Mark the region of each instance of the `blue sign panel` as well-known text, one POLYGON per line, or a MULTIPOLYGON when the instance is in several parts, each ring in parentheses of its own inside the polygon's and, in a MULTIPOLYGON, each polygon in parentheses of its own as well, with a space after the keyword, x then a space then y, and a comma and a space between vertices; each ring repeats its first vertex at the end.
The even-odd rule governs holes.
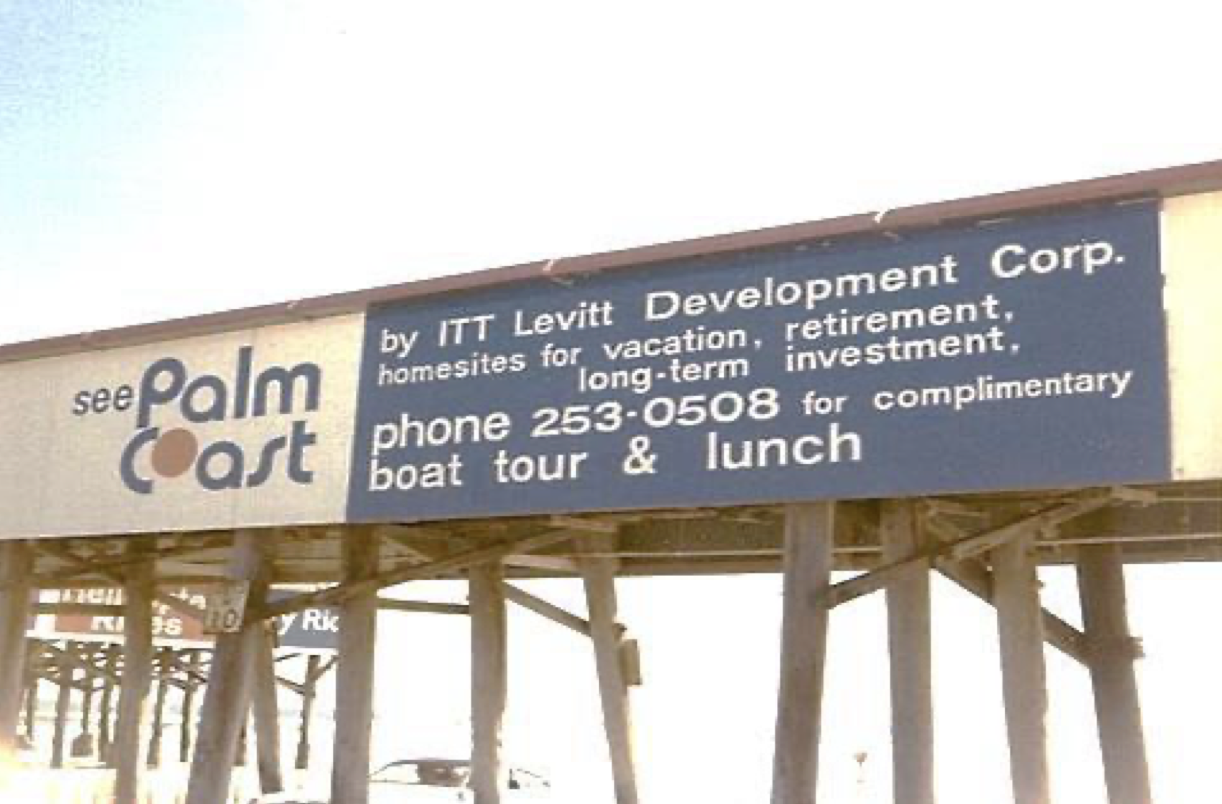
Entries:
POLYGON ((353 521, 376 521, 1041 488, 1162 480, 1169 477, 1167 375, 1156 205, 1143 203, 980 225, 734 254, 598 275, 530 282, 373 309, 367 317, 349 506, 353 521))
MULTIPOLYGON (((278 644, 285 648, 314 652, 332 652, 338 650, 340 612, 334 608, 320 608, 314 607, 276 617, 275 622, 278 644)), ((268 602, 278 602, 301 593, 282 589, 273 589, 268 592, 268 602)))

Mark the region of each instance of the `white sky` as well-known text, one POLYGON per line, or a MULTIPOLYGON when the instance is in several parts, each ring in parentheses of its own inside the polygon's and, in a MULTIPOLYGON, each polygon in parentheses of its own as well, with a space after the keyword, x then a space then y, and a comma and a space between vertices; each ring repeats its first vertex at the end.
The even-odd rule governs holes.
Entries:
MULTIPOLYGON (((1207 3, 660 3, 93 2, 0 0, 0 343, 147 321, 510 264, 1222 157, 1216 26, 1207 3)), ((627 582, 625 620, 643 634, 650 685, 641 692, 642 759, 661 800, 735 804, 765 800, 775 664, 776 580, 627 582)), ((1151 651, 1143 675, 1156 784, 1164 802, 1215 801, 1210 754, 1222 705, 1212 687, 1222 663, 1205 629, 1177 624, 1177 610, 1222 604, 1211 569, 1135 570, 1135 617, 1151 651)), ((1007 785, 993 638, 987 612, 943 589, 938 598, 940 784, 945 802, 1003 801, 1007 785)), ((868 750, 872 795, 886 796, 885 623, 877 600, 835 617, 824 791, 828 801, 854 800, 853 750, 868 750)), ((573 755, 575 767, 603 767, 586 657, 549 643, 569 636, 522 624, 511 738, 573 755)), ((1084 675, 1051 659, 1060 800, 1084 804, 1103 800, 1084 675)), ((451 630, 383 659, 383 667, 444 668, 445 694, 412 695, 400 684, 379 710, 401 733, 435 699, 465 701, 463 629, 451 630)), ((1049 593, 1073 599, 1059 575, 1049 593)))

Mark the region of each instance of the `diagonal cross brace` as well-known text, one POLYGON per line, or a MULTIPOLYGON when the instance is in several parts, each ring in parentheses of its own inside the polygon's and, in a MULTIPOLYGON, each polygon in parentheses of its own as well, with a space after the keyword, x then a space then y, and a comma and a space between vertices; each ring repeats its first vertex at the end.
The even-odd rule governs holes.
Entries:
MULTIPOLYGON (((1041 608, 1042 628, 1045 641, 1079 663, 1087 666, 1090 653, 1090 645, 1084 633, 1045 608, 1041 608)), ((940 561, 937 566, 941 573, 970 593, 988 603, 993 604, 993 590, 992 573, 977 561, 970 560, 963 562, 940 561)))
POLYGON ((508 555, 539 549, 574 537, 573 530, 549 530, 526 538, 475 549, 425 564, 398 567, 362 580, 334 586, 314 592, 300 594, 266 605, 252 615, 255 619, 266 619, 314 607, 334 606, 353 596, 371 592, 412 580, 425 580, 483 563, 500 560, 508 555))
POLYGON ((586 637, 590 637, 590 626, 589 621, 571 613, 566 610, 509 583, 503 583, 504 592, 507 599, 516 604, 546 618, 565 626, 586 637))
MULTIPOLYGON (((1094 493, 1073 501, 1048 508, 1005 525, 976 535, 965 536, 954 526, 944 522, 928 522, 929 526, 957 540, 930 553, 884 566, 829 587, 820 596, 821 601, 831 608, 884 588, 889 584, 914 572, 936 568, 953 581, 987 602, 992 602, 992 581, 990 572, 971 558, 1029 533, 1059 526, 1072 519, 1107 506, 1117 499, 1139 502, 1148 502, 1141 492, 1118 487, 1102 493, 1094 493)), ((1084 665, 1088 657, 1088 644, 1085 634, 1045 609, 1042 614, 1046 641, 1084 665)))

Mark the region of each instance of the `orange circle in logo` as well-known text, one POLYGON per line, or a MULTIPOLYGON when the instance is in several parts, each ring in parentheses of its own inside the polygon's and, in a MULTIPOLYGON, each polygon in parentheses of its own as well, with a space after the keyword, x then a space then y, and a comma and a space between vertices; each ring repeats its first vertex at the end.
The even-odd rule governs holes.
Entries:
POLYGON ((199 448, 197 439, 189 430, 179 428, 165 432, 158 438, 151 455, 152 468, 159 475, 170 478, 180 476, 192 466, 198 454, 199 448))

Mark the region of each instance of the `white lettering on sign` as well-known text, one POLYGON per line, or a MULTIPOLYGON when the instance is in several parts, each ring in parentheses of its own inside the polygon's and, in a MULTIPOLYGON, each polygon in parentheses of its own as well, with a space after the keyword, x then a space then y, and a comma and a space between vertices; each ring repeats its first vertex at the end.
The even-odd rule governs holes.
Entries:
POLYGON ((339 632, 339 617, 338 613, 328 609, 315 608, 306 610, 303 614, 301 625, 303 630, 335 633, 339 632))
POLYGON ((1107 241, 1084 241, 1078 243, 1056 247, 1040 247, 1034 248, 1015 243, 1003 245, 994 252, 991 262, 991 271, 999 278, 1010 279, 1034 275, 1046 275, 1061 271, 1078 271, 1087 276, 1093 276, 1102 268, 1125 263, 1125 258, 1107 241))
POLYGON ((370 310, 348 515, 365 522, 782 501, 1122 482, 1168 477, 1165 331, 1156 205, 1139 203, 943 228, 720 254, 552 281, 528 282, 370 310))

